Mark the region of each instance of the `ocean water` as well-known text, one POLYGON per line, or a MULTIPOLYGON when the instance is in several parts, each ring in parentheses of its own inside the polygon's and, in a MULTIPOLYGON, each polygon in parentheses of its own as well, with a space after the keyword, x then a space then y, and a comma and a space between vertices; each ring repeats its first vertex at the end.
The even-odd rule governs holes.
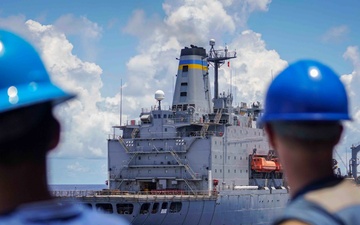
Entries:
POLYGON ((108 187, 104 184, 50 184, 49 186, 50 190, 55 191, 83 191, 87 190, 98 191, 104 189, 105 189, 108 187))

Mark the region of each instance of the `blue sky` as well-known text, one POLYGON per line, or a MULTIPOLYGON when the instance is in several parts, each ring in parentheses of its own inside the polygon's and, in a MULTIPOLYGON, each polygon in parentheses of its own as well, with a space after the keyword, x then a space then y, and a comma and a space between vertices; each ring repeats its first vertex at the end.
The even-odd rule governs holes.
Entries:
POLYGON ((230 50, 236 49, 239 57, 232 61, 231 68, 221 68, 220 90, 228 90, 231 84, 235 94, 235 103, 262 100, 267 86, 271 79, 289 63, 299 59, 308 58, 317 59, 329 65, 338 72, 348 89, 354 122, 346 124, 346 133, 338 148, 338 154, 345 160, 347 151, 351 145, 359 142, 360 96, 359 86, 360 60, 358 47, 360 43, 360 28, 359 24, 360 2, 355 0, 338 1, 306 0, 299 1, 271 0, 207 0, 98 1, 90 0, 86 1, 2 0, 0 6, 0 27, 14 31, 22 35, 35 45, 45 62, 54 82, 66 89, 78 93, 78 99, 56 108, 56 114, 63 124, 62 139, 61 143, 50 156, 49 173, 50 182, 56 184, 74 184, 105 183, 107 170, 106 149, 106 138, 112 131, 110 126, 119 124, 119 94, 121 79, 123 83, 123 122, 137 118, 141 109, 156 104, 152 94, 159 89, 164 90, 166 98, 163 103, 171 106, 174 77, 177 71, 177 58, 182 47, 194 44, 209 49, 208 42, 210 38, 215 38, 217 47, 229 46, 230 50))

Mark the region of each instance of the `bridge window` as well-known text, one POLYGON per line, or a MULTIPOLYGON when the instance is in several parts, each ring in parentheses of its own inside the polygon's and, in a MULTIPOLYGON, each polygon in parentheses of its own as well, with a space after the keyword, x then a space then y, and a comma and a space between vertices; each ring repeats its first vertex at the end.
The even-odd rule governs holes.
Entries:
POLYGON ((140 209, 140 214, 148 214, 149 213, 150 203, 146 203, 142 204, 142 205, 140 209))
POLYGON ((157 202, 156 201, 153 205, 153 207, 151 213, 154 214, 158 212, 159 208, 159 203, 157 202))
POLYGON ((83 205, 88 208, 92 209, 92 204, 90 203, 84 203, 83 205))
POLYGON ((161 213, 166 213, 167 212, 167 208, 168 204, 167 202, 163 202, 162 205, 161 209, 161 213))
POLYGON ((117 209, 117 213, 120 214, 132 214, 133 212, 134 207, 133 204, 118 204, 116 205, 117 209))
POLYGON ((113 212, 113 208, 111 204, 107 203, 99 203, 97 204, 96 205, 96 209, 99 211, 101 211, 105 213, 112 214, 113 212))
POLYGON ((180 212, 182 207, 182 203, 180 202, 171 202, 170 207, 170 213, 175 213, 180 212))

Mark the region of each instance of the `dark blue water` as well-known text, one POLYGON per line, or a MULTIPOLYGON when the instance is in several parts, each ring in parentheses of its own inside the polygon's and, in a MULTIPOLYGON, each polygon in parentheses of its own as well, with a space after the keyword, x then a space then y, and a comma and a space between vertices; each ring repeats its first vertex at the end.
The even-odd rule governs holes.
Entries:
POLYGON ((104 184, 56 184, 52 184, 50 185, 49 186, 50 190, 55 191, 72 191, 91 190, 96 190, 94 191, 105 189, 108 187, 104 184))

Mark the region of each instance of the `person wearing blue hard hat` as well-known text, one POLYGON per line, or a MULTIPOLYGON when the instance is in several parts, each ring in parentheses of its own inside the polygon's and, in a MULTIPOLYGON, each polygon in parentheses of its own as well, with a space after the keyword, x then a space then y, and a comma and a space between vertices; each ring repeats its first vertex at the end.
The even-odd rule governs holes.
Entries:
POLYGON ((276 151, 284 170, 285 175, 290 188, 291 201, 281 216, 275 220, 272 224, 283 225, 358 224, 360 220, 360 191, 355 186, 353 182, 346 181, 334 175, 333 166, 333 149, 340 139, 343 131, 342 120, 350 120, 348 101, 346 90, 339 77, 331 68, 317 61, 311 60, 301 60, 290 65, 281 72, 271 83, 266 94, 264 111, 258 122, 265 128, 270 144, 276 151))
POLYGON ((46 157, 48 152, 57 146, 59 141, 60 125, 57 119, 53 116, 52 109, 54 105, 64 102, 75 97, 75 95, 64 91, 52 83, 40 57, 34 48, 26 40, 11 32, 0 29, 0 225, 19 224, 48 224, 70 224, 74 225, 87 224, 128 224, 128 222, 119 217, 114 217, 90 210, 75 202, 61 202, 51 196, 48 188, 46 170, 46 157))

